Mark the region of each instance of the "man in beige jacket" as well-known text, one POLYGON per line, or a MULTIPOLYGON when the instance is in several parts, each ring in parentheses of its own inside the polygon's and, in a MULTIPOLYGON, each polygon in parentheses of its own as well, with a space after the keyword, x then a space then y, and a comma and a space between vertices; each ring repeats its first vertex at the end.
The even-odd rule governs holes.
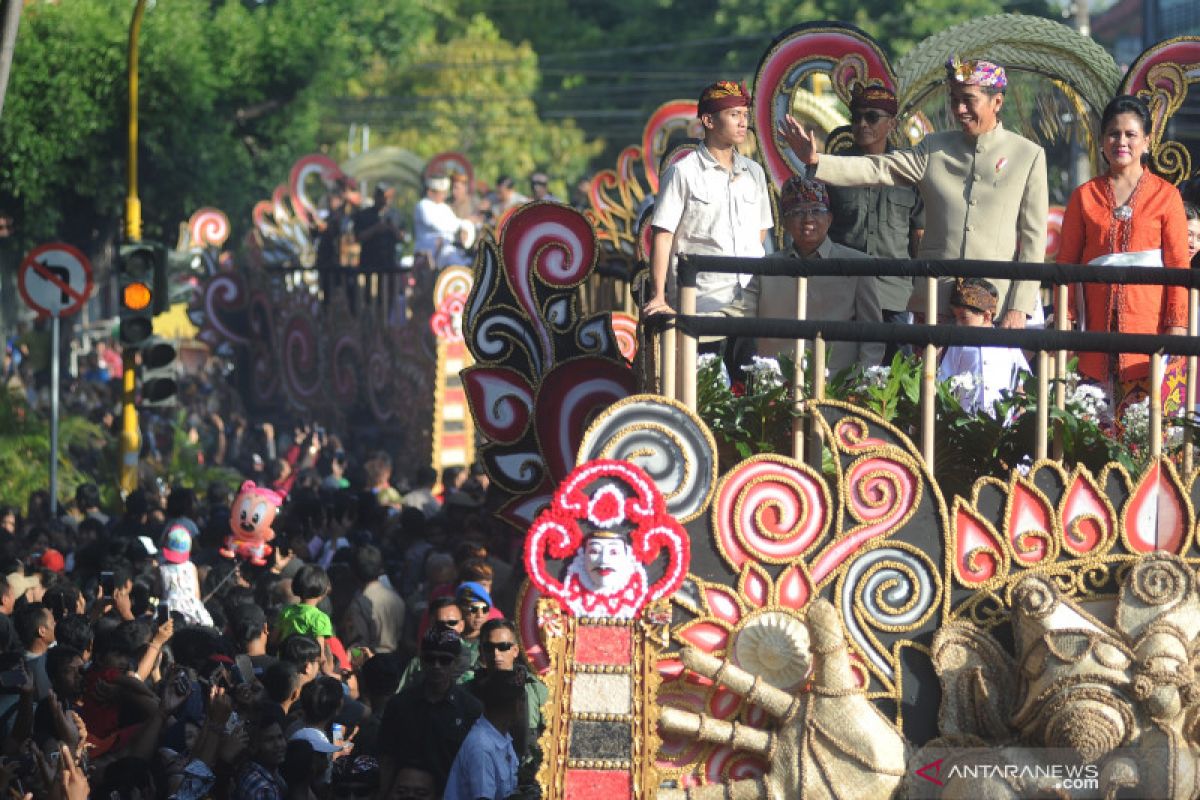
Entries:
MULTIPOLYGON (((789 115, 778 130, 801 161, 809 166, 809 175, 837 186, 916 185, 926 206, 926 228, 917 253, 918 259, 941 260, 971 259, 1042 261, 1045 252, 1048 197, 1045 156, 1041 146, 1003 128, 998 117, 1004 102, 1006 79, 1003 68, 985 61, 960 62, 956 58, 947 63, 951 109, 962 131, 929 134, 913 149, 872 156, 819 156, 813 136, 789 115)), ((1023 328, 1039 302, 1037 282, 991 279, 1001 297, 997 325, 1008 328, 1023 328)), ((954 282, 952 278, 939 279, 938 319, 950 321, 949 294, 954 282)), ((925 310, 925 280, 918 279, 909 308, 920 313, 925 310)))
MULTIPOLYGON (((827 237, 832 220, 827 189, 823 183, 794 176, 786 182, 781 192, 780 211, 782 222, 794 243, 790 249, 771 255, 768 259, 861 259, 870 257, 865 253, 834 242, 827 237)), ((841 321, 883 322, 876 280, 868 276, 813 276, 808 279, 806 319, 841 321)), ((789 276, 762 276, 754 275, 727 313, 735 316, 798 319, 796 278, 789 276)), ((829 345, 829 355, 826 365, 832 375, 857 363, 865 368, 879 364, 885 349, 881 343, 834 342, 829 345)), ((795 352, 793 340, 758 339, 757 346, 758 355, 775 357, 795 352)))

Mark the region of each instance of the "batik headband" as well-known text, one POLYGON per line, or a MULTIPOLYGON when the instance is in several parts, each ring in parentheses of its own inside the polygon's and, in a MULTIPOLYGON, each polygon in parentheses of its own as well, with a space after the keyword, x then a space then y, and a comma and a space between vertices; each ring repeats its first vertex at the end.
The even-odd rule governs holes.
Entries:
POLYGON ((898 103, 895 94, 889 89, 878 83, 866 84, 860 82, 853 85, 851 92, 850 110, 853 112, 862 110, 873 109, 895 116, 898 111, 898 103))
POLYGON ((704 89, 700 96, 697 115, 714 114, 728 108, 749 107, 751 103, 751 97, 744 83, 729 81, 718 81, 704 89))
POLYGON ((994 314, 997 308, 997 299, 983 286, 975 284, 967 284, 960 278, 956 283, 951 298, 951 305, 973 309, 980 312, 990 312, 994 314))
POLYGON ((822 182, 796 176, 792 176, 784 185, 781 190, 780 209, 781 215, 785 217, 798 211, 801 205, 818 203, 828 209, 829 199, 826 185, 822 182))
POLYGON ((945 63, 949 79, 953 82, 963 85, 972 85, 1002 90, 1006 88, 1007 80, 1004 68, 991 62, 980 60, 970 60, 963 62, 955 55, 945 63))

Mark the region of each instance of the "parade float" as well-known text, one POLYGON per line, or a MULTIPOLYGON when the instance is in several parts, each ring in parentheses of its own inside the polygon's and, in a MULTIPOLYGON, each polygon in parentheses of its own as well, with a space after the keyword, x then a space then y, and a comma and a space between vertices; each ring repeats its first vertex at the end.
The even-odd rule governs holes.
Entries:
MULTIPOLYGON (((584 305, 582 291, 605 260, 637 252, 651 190, 649 148, 633 146, 594 183, 587 217, 556 203, 524 205, 482 243, 462 325, 474 363, 462 376, 480 438, 480 457, 503 496, 496 513, 525 535, 526 584, 517 609, 522 641, 550 689, 539 779, 547 798, 1200 797, 1200 589, 1196 507, 1200 493, 1189 445, 1164 452, 1156 424, 1119 459, 1084 459, 1076 443, 1027 443, 1024 457, 939 481, 930 452, 915 444, 922 425, 894 412, 921 387, 865 376, 845 395, 776 373, 763 391, 777 391, 778 436, 751 437, 736 451, 696 383, 705 369, 678 372, 672 362, 636 371, 617 345, 616 317, 584 305)), ((1156 118, 1153 167, 1177 183, 1192 174, 1188 149, 1164 136, 1165 123, 1200 76, 1200 39, 1172 39, 1143 54, 1125 76, 1093 42, 1045 19, 1000 17, 946 31, 892 66, 878 45, 850 25, 814 24, 787 31, 765 53, 754 85, 758 156, 776 189, 792 171, 791 155, 768 132, 819 73, 844 102, 854 80, 877 80, 898 91, 910 141, 947 123, 938 92, 946 52, 1001 61, 1027 93, 1009 124, 1047 144, 1096 153, 1089 132, 1106 100, 1121 90, 1146 97, 1156 118)), ((640 336, 641 354, 659 352, 653 337, 640 336)), ((1052 404, 1044 387, 1024 408, 1052 404)), ((840 131, 823 129, 835 150, 840 131)))
MULTIPOLYGON (((1190 444, 1164 449, 1159 411, 1133 441, 1117 442, 1088 418, 1096 406, 1033 386, 1013 418, 1033 430, 999 445, 1005 426, 933 416, 940 429, 911 414, 923 392, 918 366, 841 383, 765 370, 762 384, 737 398, 706 367, 680 372, 672 350, 636 322, 631 289, 646 264, 648 212, 665 166, 694 145, 695 102, 679 100, 655 110, 640 141, 592 179, 586 213, 548 201, 523 205, 480 238, 473 270, 449 270, 418 299, 385 284, 396 276, 357 274, 337 287, 311 284, 310 175, 334 182, 341 168, 319 155, 298 162, 289 182, 256 207, 244 265, 214 256, 192 315, 205 342, 234 358, 253 403, 351 417, 411 430, 410 446, 481 462, 491 478, 490 508, 524 540, 525 583, 516 612, 522 643, 550 690, 539 780, 545 798, 645 798, 1200 797, 1200 592, 1197 507, 1200 487, 1190 444), (994 437, 987 447, 952 438, 974 424, 994 437), (758 416, 753 436, 728 420, 758 416), (952 461, 946 442, 975 458, 952 461)), ((1154 116, 1153 169, 1177 184, 1193 174, 1192 153, 1164 133, 1200 74, 1200 39, 1173 39, 1147 50, 1125 74, 1095 42, 1047 19, 1005 16, 980 19, 933 36, 893 64, 879 44, 849 24, 815 22, 786 31, 764 52, 753 83, 755 152, 775 192, 798 165, 773 132, 784 113, 802 116, 835 152, 847 142, 844 109, 855 81, 876 81, 896 91, 903 116, 896 146, 948 125, 942 84, 947 53, 1002 62, 1012 78, 1004 122, 1059 154, 1097 160, 1093 129, 1106 100, 1123 91, 1145 97, 1154 116)))

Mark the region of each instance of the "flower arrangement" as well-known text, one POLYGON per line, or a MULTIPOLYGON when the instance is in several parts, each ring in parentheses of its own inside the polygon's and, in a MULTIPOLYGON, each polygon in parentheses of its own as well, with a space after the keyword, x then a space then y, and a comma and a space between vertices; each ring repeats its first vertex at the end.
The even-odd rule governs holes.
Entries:
POLYGON ((735 452, 738 461, 759 452, 790 453, 790 437, 797 414, 790 394, 795 364, 785 357, 780 359, 754 357, 752 362, 741 367, 746 381, 732 381, 721 359, 709 353, 698 359, 697 390, 698 411, 717 439, 719 448, 735 452))

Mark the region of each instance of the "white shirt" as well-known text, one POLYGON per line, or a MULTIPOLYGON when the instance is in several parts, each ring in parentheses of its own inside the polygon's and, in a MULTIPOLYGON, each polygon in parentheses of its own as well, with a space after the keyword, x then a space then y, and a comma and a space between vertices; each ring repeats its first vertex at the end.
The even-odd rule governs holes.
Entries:
MULTIPOLYGON (((651 224, 674 234, 667 288, 669 302, 676 303, 675 261, 678 254, 759 257, 765 254, 762 232, 773 226, 769 194, 764 173, 760 165, 734 151, 732 174, 721 165, 702 143, 696 150, 669 167, 663 177, 651 224)), ((697 277, 697 313, 716 312, 732 303, 740 275, 702 272, 697 277)))
POLYGON ((439 267, 451 264, 469 264, 469 260, 457 247, 459 232, 464 224, 469 224, 458 218, 451 207, 444 202, 437 202, 426 196, 418 202, 414 214, 414 249, 418 252, 428 252, 433 254, 436 263, 439 267))
POLYGON ((1020 383, 1020 373, 1029 371, 1029 366, 1021 350, 1016 348, 965 346, 950 346, 946 350, 938 372, 939 382, 969 375, 973 384, 958 395, 964 411, 971 413, 981 411, 995 417, 995 403, 1000 400, 1003 392, 1015 390, 1020 383))
POLYGON ((503 800, 516 791, 518 762, 510 735, 500 733, 484 716, 480 716, 470 730, 455 758, 450 770, 443 798, 445 800, 477 800, 482 797, 503 800))

